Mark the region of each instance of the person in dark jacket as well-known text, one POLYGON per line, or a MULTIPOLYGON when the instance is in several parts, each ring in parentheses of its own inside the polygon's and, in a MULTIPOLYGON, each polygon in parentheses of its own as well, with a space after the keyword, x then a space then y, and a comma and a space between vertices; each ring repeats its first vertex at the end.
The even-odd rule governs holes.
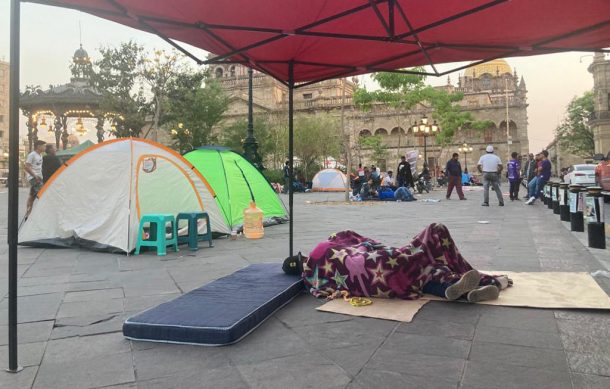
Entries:
POLYGON ((56 171, 60 168, 62 164, 60 160, 56 155, 56 148, 54 144, 46 144, 45 150, 45 154, 46 154, 43 158, 42 167, 43 183, 46 183, 56 171))
POLYGON ((398 187, 407 187, 409 186, 413 188, 415 187, 411 170, 411 166, 409 162, 407 162, 405 156, 401 156, 401 161, 398 166, 397 171, 397 179, 398 187))
POLYGON ((536 176, 537 161, 536 160, 533 153, 529 153, 528 160, 523 164, 523 168, 522 177, 524 181, 525 179, 525 184, 526 188, 531 180, 536 176))
POLYGON ((461 165, 459 161, 459 153, 453 153, 452 158, 447 162, 446 169, 447 174, 448 178, 448 186, 446 195, 446 199, 449 200, 451 196, 454 186, 456 189, 456 191, 460 200, 466 200, 462 190, 462 170, 461 165))

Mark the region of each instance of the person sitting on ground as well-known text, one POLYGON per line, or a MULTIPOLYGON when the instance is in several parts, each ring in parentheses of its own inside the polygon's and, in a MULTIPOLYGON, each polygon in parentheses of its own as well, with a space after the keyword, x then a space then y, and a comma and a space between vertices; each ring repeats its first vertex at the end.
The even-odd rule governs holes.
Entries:
POLYGON ((413 195, 410 190, 406 187, 398 187, 394 193, 394 197, 396 201, 415 201, 417 200, 413 195))
POLYGON ((318 244, 311 252, 309 258, 299 255, 287 258, 283 266, 284 271, 290 274, 300 274, 309 292, 316 297, 333 298, 343 291, 355 297, 397 298, 411 300, 420 298, 425 293, 452 300, 463 298, 470 302, 476 302, 497 299, 501 291, 513 283, 507 276, 482 274, 473 268, 461 255, 446 226, 434 222, 428 226, 413 239, 410 244, 400 248, 389 247, 351 231, 342 231, 332 235, 325 241, 318 244))
POLYGON ((395 181, 393 175, 393 171, 389 170, 384 177, 381 184, 381 187, 386 187, 391 189, 394 190, 397 188, 395 184, 395 181))
POLYGON ((363 201, 369 200, 374 197, 377 196, 377 192, 373 187, 373 181, 374 180, 370 179, 364 183, 361 187, 359 194, 360 200, 363 201))

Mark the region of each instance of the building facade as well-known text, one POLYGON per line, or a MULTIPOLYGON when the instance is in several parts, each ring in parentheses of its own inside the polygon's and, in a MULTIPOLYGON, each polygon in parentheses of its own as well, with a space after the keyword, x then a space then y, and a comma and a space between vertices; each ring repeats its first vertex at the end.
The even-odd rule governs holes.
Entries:
POLYGON ((593 131, 595 146, 595 153, 603 154, 605 157, 610 151, 610 60, 606 59, 603 53, 596 53, 593 61, 588 70, 593 75, 594 85, 593 91, 594 97, 594 112, 590 119, 589 123, 593 131))
MULTIPOLYGON (((328 113, 339 117, 344 102, 345 130, 350 134, 353 163, 377 164, 383 168, 392 169, 401 155, 410 150, 418 150, 420 155, 424 155, 424 141, 427 145, 428 164, 432 167, 442 166, 459 147, 466 143, 474 149, 466 157, 465 163, 473 168, 488 144, 494 145, 497 153, 504 161, 513 150, 523 155, 529 152, 527 105, 527 91, 524 79, 518 77, 505 60, 499 59, 469 68, 459 77, 457 85, 453 85, 448 77, 446 85, 438 87, 449 92, 462 92, 464 97, 460 104, 463 110, 469 112, 478 120, 490 120, 493 124, 485 131, 469 130, 459 130, 450 144, 438 145, 432 135, 425 140, 413 133, 411 127, 424 116, 433 117, 432 108, 422 103, 407 111, 393 108, 386 104, 375 104, 366 113, 353 105, 352 97, 357 86, 357 80, 338 79, 326 81, 294 90, 294 102, 295 114, 307 114, 328 113), (358 137, 380 135, 387 151, 387 160, 377 161, 370 160, 370 151, 359 147, 358 137)), ((247 116, 248 86, 247 70, 241 65, 216 65, 211 71, 230 97, 230 106, 225 116, 226 121, 243 119, 247 116)), ((253 109, 255 114, 286 113, 288 91, 285 85, 262 73, 254 72, 253 83, 253 109)))
POLYGON ((3 174, 8 172, 8 150, 9 116, 9 62, 0 61, 0 172, 3 174))

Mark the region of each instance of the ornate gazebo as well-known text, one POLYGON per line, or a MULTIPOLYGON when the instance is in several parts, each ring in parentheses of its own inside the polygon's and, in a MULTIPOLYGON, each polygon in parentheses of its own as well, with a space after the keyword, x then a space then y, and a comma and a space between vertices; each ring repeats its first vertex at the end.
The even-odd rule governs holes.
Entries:
POLYGON ((87 131, 83 119, 96 119, 95 126, 98 142, 104 141, 104 123, 108 120, 114 123, 117 115, 113 113, 105 112, 100 108, 102 94, 93 87, 90 78, 92 65, 88 54, 81 46, 74 53, 70 68, 72 75, 69 83, 56 86, 50 86, 48 90, 42 90, 37 87, 30 87, 20 96, 20 107, 23 113, 27 117, 28 139, 29 149, 32 150, 33 143, 38 139, 39 131, 46 131, 54 135, 57 148, 66 149, 71 135, 70 126, 78 135, 84 135, 87 131))

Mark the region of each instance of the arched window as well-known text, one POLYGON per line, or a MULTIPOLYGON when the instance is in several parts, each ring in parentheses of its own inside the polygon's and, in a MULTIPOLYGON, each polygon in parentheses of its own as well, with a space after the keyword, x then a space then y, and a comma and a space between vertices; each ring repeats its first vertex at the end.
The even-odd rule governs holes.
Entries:
POLYGON ((484 131, 484 142, 487 143, 491 143, 493 139, 493 134, 497 129, 495 122, 494 124, 485 130, 484 131))
POLYGON ((383 128, 379 128, 375 131, 375 135, 387 136, 388 134, 387 130, 383 128))
POLYGON ((405 135, 405 131, 400 127, 394 127, 391 131, 391 135, 396 137, 400 136, 404 136, 405 135))
POLYGON ((223 77, 223 69, 220 67, 219 67, 215 69, 215 76, 216 78, 220 78, 223 77))
POLYGON ((364 129, 360 131, 359 136, 362 137, 367 137, 372 135, 372 134, 368 129, 364 129))
POLYGON ((230 67, 230 75, 233 79, 236 75, 236 69, 235 65, 234 65, 230 67))

